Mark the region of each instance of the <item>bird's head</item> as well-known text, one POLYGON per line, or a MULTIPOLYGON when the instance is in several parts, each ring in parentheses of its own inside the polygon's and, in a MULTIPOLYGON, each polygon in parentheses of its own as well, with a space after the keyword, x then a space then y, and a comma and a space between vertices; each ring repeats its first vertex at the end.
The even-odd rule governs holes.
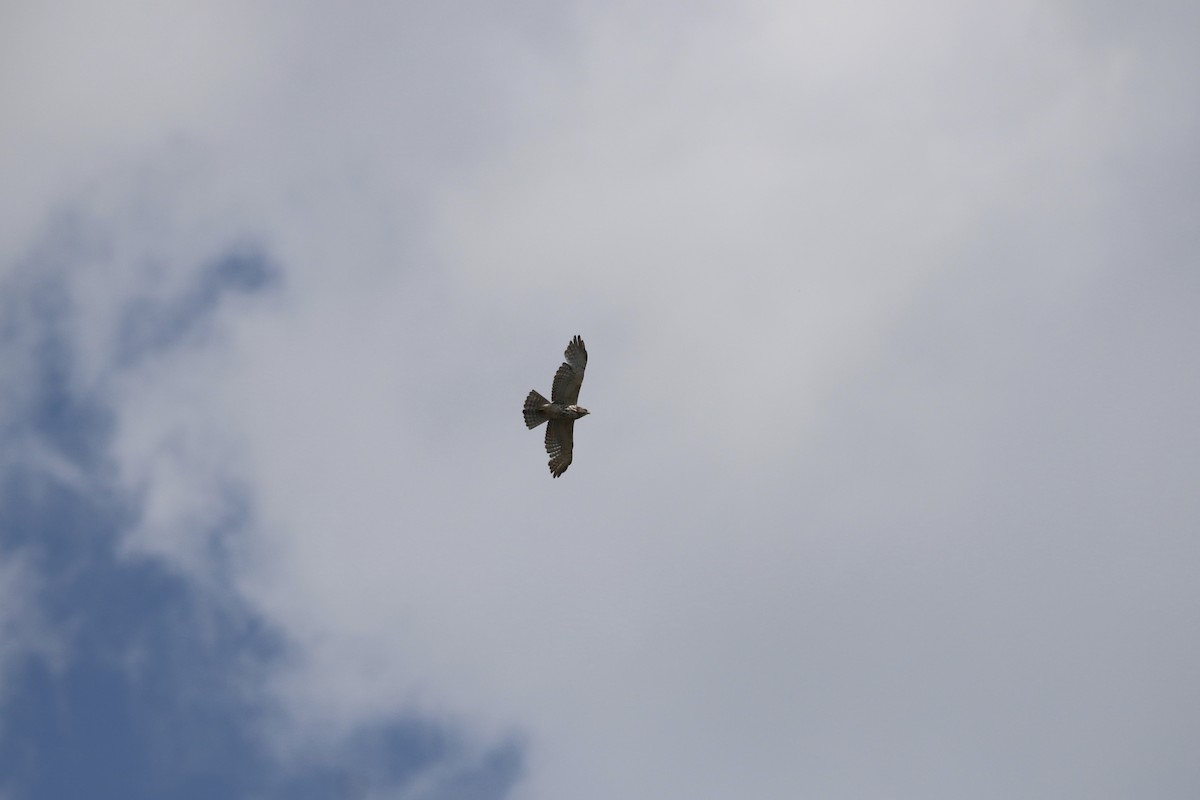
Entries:
POLYGON ((585 416, 590 413, 587 409, 577 405, 572 405, 570 408, 574 411, 577 416, 577 418, 585 416))

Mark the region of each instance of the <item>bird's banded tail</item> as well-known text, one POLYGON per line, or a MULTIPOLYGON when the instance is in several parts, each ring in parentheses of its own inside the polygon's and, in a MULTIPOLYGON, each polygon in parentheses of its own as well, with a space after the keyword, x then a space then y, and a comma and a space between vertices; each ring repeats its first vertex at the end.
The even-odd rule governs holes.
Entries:
POLYGON ((533 429, 547 421, 547 419, 542 409, 549 401, 541 395, 535 390, 531 390, 524 403, 523 413, 525 422, 528 429, 533 429))

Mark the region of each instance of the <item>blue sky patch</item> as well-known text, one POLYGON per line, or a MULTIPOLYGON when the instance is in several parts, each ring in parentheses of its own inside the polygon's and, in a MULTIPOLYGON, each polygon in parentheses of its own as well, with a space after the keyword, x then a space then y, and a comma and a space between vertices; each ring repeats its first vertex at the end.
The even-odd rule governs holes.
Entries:
MULTIPOLYGON (((520 750, 510 743, 473 761, 451 732, 433 721, 404 718, 361 730, 315 764, 281 762, 260 738, 263 719, 273 710, 262 691, 266 674, 285 660, 288 645, 272 627, 232 597, 216 600, 159 561, 120 553, 120 536, 139 516, 135 504, 109 487, 106 476, 112 416, 99 398, 80 394, 72 379, 74 353, 69 335, 70 310, 59 282, 50 273, 24 283, 9 281, 23 296, 9 294, 3 347, 10 355, 24 347, 21 401, 5 410, 4 441, 9 452, 0 469, 0 559, 20 559, 37 575, 38 596, 24 599, 51 635, 65 644, 60 658, 34 651, 11 655, 0 697, 0 791, 14 798, 233 798, 244 797, 319 798, 360 796, 367 791, 403 787, 432 766, 449 764, 445 797, 504 797, 520 773, 520 750), (51 453, 81 479, 66 480, 25 455, 36 449, 51 453)), ((135 305, 122 328, 120 365, 180 344, 228 295, 260 292, 275 282, 275 273, 261 252, 238 248, 199 271, 190 289, 167 303, 135 305)), ((230 513, 211 542, 224 542, 245 523, 247 505, 234 495, 230 513)))

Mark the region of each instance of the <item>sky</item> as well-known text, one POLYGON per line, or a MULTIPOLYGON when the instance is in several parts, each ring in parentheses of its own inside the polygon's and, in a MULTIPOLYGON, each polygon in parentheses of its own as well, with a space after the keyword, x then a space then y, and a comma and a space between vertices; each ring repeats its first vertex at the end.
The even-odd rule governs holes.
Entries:
POLYGON ((1200 313, 1200 7, 1186 1, 632 2, 263 3, 0 3, 0 632, 0 800, 96 797, 407 800, 1183 798, 1200 796, 1200 313), (591 354, 571 470, 553 481, 539 433, 525 430, 518 411, 530 388, 545 392, 573 334, 591 354))

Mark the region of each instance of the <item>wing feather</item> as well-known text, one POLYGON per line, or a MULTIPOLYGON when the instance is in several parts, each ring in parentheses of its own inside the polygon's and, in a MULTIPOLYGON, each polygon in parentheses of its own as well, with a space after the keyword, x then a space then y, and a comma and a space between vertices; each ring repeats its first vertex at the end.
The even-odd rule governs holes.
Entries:
POLYGON ((573 432, 574 420, 566 419, 555 419, 548 422, 545 438, 545 447, 549 457, 549 468, 552 474, 556 478, 563 474, 572 462, 573 450, 573 432))
POLYGON ((583 340, 577 334, 570 342, 564 353, 566 360, 559 368, 555 374, 552 386, 552 401, 567 404, 576 404, 584 376, 587 363, 587 353, 583 340))

